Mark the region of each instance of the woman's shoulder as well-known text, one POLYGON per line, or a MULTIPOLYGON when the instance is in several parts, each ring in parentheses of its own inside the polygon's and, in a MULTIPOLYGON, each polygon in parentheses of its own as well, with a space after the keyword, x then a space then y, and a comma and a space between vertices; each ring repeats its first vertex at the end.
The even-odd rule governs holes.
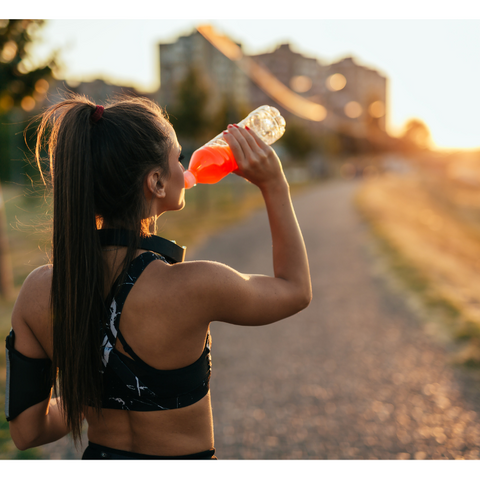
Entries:
POLYGON ((213 261, 187 261, 171 265, 167 265, 162 262, 154 262, 142 275, 143 295, 150 296, 160 303, 166 299, 171 302, 182 305, 184 309, 195 305, 205 307, 205 303, 213 302, 213 293, 218 293, 218 289, 225 289, 228 284, 226 272, 233 271, 229 266, 213 261))
POLYGON ((45 281, 47 277, 50 279, 53 271, 53 265, 51 264, 46 264, 41 266, 40 266, 33 270, 26 278, 25 282, 45 281))
MULTIPOLYGON (((233 274, 237 275, 241 275, 229 266, 215 261, 205 260, 195 260, 193 261, 187 261, 168 266, 167 274, 171 282, 180 282, 186 288, 190 287, 196 290, 211 287, 217 284, 222 284, 228 276, 233 274)), ((161 274, 164 272, 157 272, 161 274)))
POLYGON ((22 286, 21 291, 26 291, 31 294, 34 293, 43 293, 48 290, 48 297, 50 294, 51 283, 53 270, 53 265, 47 264, 42 266, 38 267, 29 274, 26 278, 22 286))
POLYGON ((23 284, 18 295, 14 309, 14 313, 21 312, 22 316, 26 318, 28 317, 30 312, 34 311, 38 314, 40 310, 49 309, 50 301, 51 282, 52 280, 53 266, 49 264, 38 267, 28 275, 23 284))
POLYGON ((181 271, 179 270, 187 271, 193 275, 199 274, 212 273, 220 273, 227 270, 234 270, 226 264, 211 260, 192 260, 190 261, 185 261, 181 263, 170 265, 170 267, 173 267, 172 272, 176 270, 181 271))
MULTIPOLYGON (((194 316, 198 316, 199 312, 203 312, 200 316, 210 319, 215 319, 216 313, 222 311, 222 304, 229 303, 232 297, 245 298, 248 292, 244 292, 247 276, 222 263, 208 260, 187 261, 169 266, 162 271, 157 273, 161 283, 157 284, 161 292, 167 294, 167 297, 182 309, 187 309, 194 316)), ((151 286, 156 285, 152 281, 151 286)))

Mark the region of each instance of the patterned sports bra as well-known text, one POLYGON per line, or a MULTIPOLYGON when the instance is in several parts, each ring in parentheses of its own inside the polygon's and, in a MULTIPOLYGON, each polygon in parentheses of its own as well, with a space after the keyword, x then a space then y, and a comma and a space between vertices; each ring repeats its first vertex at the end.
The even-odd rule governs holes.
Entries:
POLYGON ((154 260, 161 260, 168 263, 163 256, 150 252, 145 252, 134 259, 129 268, 124 283, 119 287, 119 278, 114 284, 106 301, 106 305, 109 310, 109 318, 102 330, 103 391, 102 396, 102 408, 136 411, 152 411, 182 408, 194 404, 208 393, 211 374, 211 357, 210 352, 211 338, 208 332, 204 350, 199 359, 191 365, 173 370, 159 370, 150 366, 138 357, 125 340, 119 329, 120 318, 125 301, 134 284, 146 267, 154 260), (117 338, 121 341, 124 349, 132 358, 128 357, 114 348, 117 338))

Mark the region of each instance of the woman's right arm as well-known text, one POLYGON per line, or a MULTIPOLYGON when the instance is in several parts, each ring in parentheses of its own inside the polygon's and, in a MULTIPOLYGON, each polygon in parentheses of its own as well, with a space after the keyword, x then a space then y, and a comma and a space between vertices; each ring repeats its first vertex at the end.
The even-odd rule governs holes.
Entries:
POLYGON ((279 160, 274 150, 263 142, 253 131, 229 125, 228 133, 224 133, 224 138, 230 145, 238 166, 237 174, 258 186, 262 193, 266 207, 272 236, 274 277, 259 275, 242 274, 224 265, 213 262, 197 262, 197 268, 193 268, 195 285, 201 285, 197 290, 197 301, 204 306, 205 321, 223 321, 229 323, 245 325, 265 325, 290 316, 307 307, 311 301, 312 293, 307 253, 291 200, 288 185, 279 160))
MULTIPOLYGON (((50 264, 36 269, 29 274, 22 287, 17 298, 12 314, 12 328, 15 333, 14 350, 29 359, 44 359, 49 358, 47 351, 51 353, 51 346, 50 311, 49 306, 52 268, 50 264)), ((18 449, 23 450, 53 442, 68 434, 70 430, 66 423, 61 404, 58 398, 50 398, 51 390, 50 395, 40 402, 30 406, 13 418, 9 423, 11 437, 18 449)), ((10 381, 12 390, 21 384, 26 379, 19 376, 18 368, 15 374, 12 369, 12 377, 10 381)), ((31 394, 35 395, 32 385, 27 385, 20 388, 20 392, 24 395, 31 394)))

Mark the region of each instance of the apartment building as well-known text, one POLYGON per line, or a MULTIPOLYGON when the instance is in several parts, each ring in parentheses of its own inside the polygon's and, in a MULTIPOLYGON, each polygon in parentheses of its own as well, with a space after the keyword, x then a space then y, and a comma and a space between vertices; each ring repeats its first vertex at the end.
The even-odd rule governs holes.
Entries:
MULTIPOLYGON (((320 101, 323 93, 323 68, 318 59, 307 57, 293 50, 289 44, 281 44, 274 51, 252 56, 250 58, 267 69, 279 80, 297 94, 313 101, 320 101)), ((255 103, 261 103, 266 101, 268 94, 253 85, 250 92, 251 100, 255 103)))
POLYGON ((372 127, 372 123, 377 125, 381 131, 385 131, 386 119, 386 111, 387 79, 375 70, 360 65, 350 56, 337 62, 324 67, 324 73, 325 85, 329 93, 324 97, 326 109, 334 116, 339 129, 360 136, 364 136, 368 133, 368 129, 372 127))
POLYGON ((213 112, 221 107, 222 102, 226 99, 241 108, 249 104, 249 80, 237 65, 220 52, 197 31, 195 31, 189 35, 181 36, 173 43, 159 44, 160 66, 160 89, 157 96, 159 103, 168 109, 170 104, 174 103, 178 86, 186 76, 190 68, 194 68, 211 92, 208 98, 208 109, 213 112))
MULTIPOLYGON (((319 131, 326 129, 340 132, 357 137, 365 137, 374 129, 385 132, 387 109, 386 105, 387 79, 376 70, 361 65, 354 58, 348 57, 331 64, 322 64, 318 59, 306 56, 292 49, 290 44, 286 43, 278 46, 274 51, 248 57, 249 61, 253 62, 272 75, 286 87, 292 94, 326 108, 326 116, 320 120, 308 122, 313 129, 319 131)), ((242 111, 266 104, 276 106, 286 118, 297 115, 299 111, 275 101, 275 96, 265 83, 260 87, 250 78, 247 70, 242 67, 241 61, 229 58, 204 36, 195 30, 191 35, 180 36, 174 43, 159 44, 161 85, 156 99, 165 107, 174 102, 179 83, 186 77, 189 68, 194 67, 201 76, 211 92, 209 96, 209 110, 213 112, 220 107, 221 103, 226 99, 242 111)), ((241 50, 241 43, 235 45, 241 50)), ((233 43, 225 37, 228 42, 233 43)))

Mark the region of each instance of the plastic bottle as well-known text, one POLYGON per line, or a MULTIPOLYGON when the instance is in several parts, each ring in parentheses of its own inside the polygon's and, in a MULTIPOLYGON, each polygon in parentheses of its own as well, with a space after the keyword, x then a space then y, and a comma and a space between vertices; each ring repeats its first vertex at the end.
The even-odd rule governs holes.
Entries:
MULTIPOLYGON (((206 184, 211 184, 216 183, 237 168, 232 151, 228 145, 223 139, 223 132, 203 146, 195 151, 191 158, 188 169, 184 172, 185 188, 188 189, 199 183, 206 184)), ((261 106, 252 112, 243 120, 237 124, 241 127, 247 126, 255 132, 266 144, 271 145, 283 135, 286 123, 284 119, 276 108, 269 106, 261 106)))

